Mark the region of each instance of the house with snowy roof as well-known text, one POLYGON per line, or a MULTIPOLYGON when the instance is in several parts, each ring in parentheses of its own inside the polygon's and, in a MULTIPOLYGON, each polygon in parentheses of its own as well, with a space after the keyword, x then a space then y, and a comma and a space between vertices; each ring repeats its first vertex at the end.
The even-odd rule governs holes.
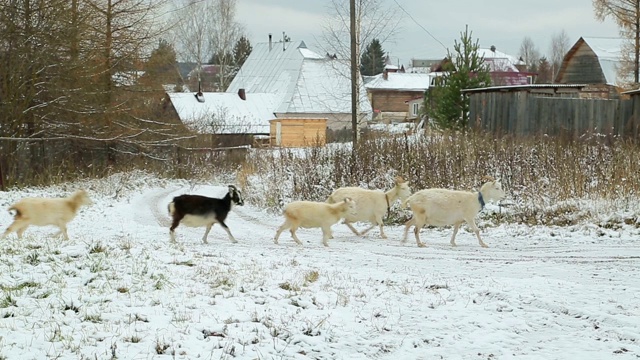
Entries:
POLYGON ((484 57, 484 63, 489 66, 489 71, 493 86, 509 86, 526 85, 534 83, 535 73, 525 71, 526 65, 522 59, 516 57, 497 50, 494 45, 489 48, 481 48, 477 50, 478 55, 484 57))
POLYGON ((621 38, 593 37, 581 37, 569 50, 564 57, 554 82, 561 84, 585 84, 589 86, 591 97, 604 98, 617 98, 622 90, 634 80, 630 77, 633 73, 632 68, 627 71, 628 75, 623 75, 619 72, 626 68, 622 55, 622 48, 625 40, 621 38))
MULTIPOLYGON (((327 129, 338 130, 352 128, 350 66, 348 61, 338 59, 334 56, 322 56, 309 49, 303 41, 274 41, 270 38, 268 43, 257 43, 225 93, 167 94, 178 119, 191 130, 201 133, 269 136, 271 145, 288 146, 299 146, 310 143, 325 142, 327 129)), ((371 118, 372 109, 363 84, 360 87, 359 120, 364 127, 371 118)))
POLYGON ((398 71, 390 71, 386 68, 382 73, 374 76, 367 77, 365 84, 371 104, 374 110, 375 116, 374 121, 392 122, 413 121, 419 117, 421 107, 425 92, 429 87, 432 81, 432 75, 424 73, 409 73, 398 71))
MULTIPOLYGON (((247 100, 257 93, 271 94, 275 96, 275 106, 271 109, 277 119, 326 119, 327 128, 338 130, 344 128, 351 128, 351 94, 350 65, 348 59, 339 59, 334 56, 323 56, 309 49, 303 41, 274 41, 270 38, 268 43, 258 43, 253 46, 253 50, 228 88, 226 92, 235 94, 242 90, 246 92, 247 100)), ((364 125, 371 117, 372 109, 361 80, 359 112, 360 123, 364 125)))

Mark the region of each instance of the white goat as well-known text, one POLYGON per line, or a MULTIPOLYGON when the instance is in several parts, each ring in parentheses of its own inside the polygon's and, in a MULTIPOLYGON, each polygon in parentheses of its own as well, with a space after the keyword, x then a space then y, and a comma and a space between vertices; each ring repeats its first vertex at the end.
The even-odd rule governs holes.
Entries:
POLYGON ((483 184, 479 192, 458 191, 438 188, 421 190, 413 194, 407 199, 406 204, 413 211, 413 216, 405 225, 404 235, 402 240, 403 244, 407 239, 409 229, 413 224, 416 242, 420 248, 426 245, 420 241, 419 234, 420 229, 425 225, 440 226, 454 225, 454 229, 450 242, 452 246, 456 246, 455 237, 462 223, 467 222, 471 229, 475 233, 480 245, 484 248, 488 247, 481 239, 478 227, 475 222, 475 216, 484 208, 485 202, 502 200, 506 195, 499 181, 491 178, 483 184))
POLYGON ((344 223, 357 235, 364 235, 378 224, 380 230, 380 234, 383 239, 387 238, 383 228, 383 218, 390 210, 392 204, 399 199, 403 202, 412 194, 407 182, 401 176, 395 177, 395 186, 386 192, 379 190, 370 190, 357 187, 345 187, 337 189, 328 197, 326 203, 335 203, 346 197, 353 199, 356 203, 356 212, 345 217, 344 223), (360 233, 353 227, 351 223, 360 221, 366 221, 371 223, 371 226, 360 233))
POLYGON ((69 239, 66 226, 70 221, 74 219, 79 209, 83 205, 88 205, 93 204, 85 190, 78 190, 71 195, 65 198, 25 198, 15 203, 9 207, 9 211, 15 211, 14 222, 7 229, 2 236, 2 239, 15 230, 19 239, 22 235, 29 225, 40 226, 55 225, 61 230, 55 236, 63 235, 65 240, 69 239))
POLYGON ((349 198, 345 198, 344 200, 334 204, 329 204, 324 202, 298 201, 292 202, 285 206, 283 213, 285 217, 285 221, 278 229, 275 236, 274 241, 277 245, 280 234, 285 230, 289 228, 294 241, 299 245, 303 245, 296 235, 296 231, 299 227, 308 228, 321 228, 323 235, 323 246, 329 246, 327 241, 331 235, 331 226, 349 214, 355 211, 356 207, 356 202, 349 198))

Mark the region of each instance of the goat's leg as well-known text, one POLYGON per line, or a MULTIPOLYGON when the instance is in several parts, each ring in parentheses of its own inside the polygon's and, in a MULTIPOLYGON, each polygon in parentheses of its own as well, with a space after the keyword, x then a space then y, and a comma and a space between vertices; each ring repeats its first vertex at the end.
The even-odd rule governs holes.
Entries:
POLYGON ((63 234, 62 235, 65 240, 69 240, 69 239, 66 226, 65 224, 61 224, 57 226, 61 229, 60 230, 57 235, 63 234))
POLYGON ((327 247, 329 246, 328 241, 329 236, 331 233, 331 228, 323 227, 322 228, 323 237, 322 241, 324 246, 327 247))
POLYGON ((278 240, 282 232, 286 229, 287 229, 287 221, 280 226, 276 232, 274 239, 274 243, 277 244, 278 244, 278 240))
POLYGON ((10 226, 6 229, 1 238, 3 239, 7 237, 10 233, 14 231, 16 222, 15 220, 10 226))
POLYGON ((210 231, 213 225, 213 223, 208 225, 207 224, 205 232, 203 236, 202 240, 204 244, 208 244, 208 242, 207 238, 210 231))
POLYGON ((347 225, 352 232, 357 235, 362 235, 365 233, 361 233, 357 231, 349 221, 348 223, 345 219, 344 224, 347 225))
POLYGON ((414 233, 416 241, 418 247, 426 247, 426 244, 420 241, 419 234, 420 231, 422 226, 419 226, 415 225, 414 228, 414 233))
POLYGON ((414 216, 405 223, 405 227, 403 237, 401 241, 401 243, 405 243, 407 239, 409 230, 412 225, 415 225, 415 216, 414 216))
MULTIPOLYGON (((231 233, 230 230, 226 224, 222 221, 220 221, 221 226, 224 228, 227 233, 229 237, 231 242, 233 243, 237 243, 237 241, 231 233)), ((213 227, 213 224, 212 225, 213 227)))
POLYGON ((457 223, 455 223, 454 226, 453 233, 451 238, 450 243, 452 247, 456 247, 457 245, 455 242, 455 237, 461 225, 461 223, 459 222, 457 223))
POLYGON ((2 236, 3 240, 7 235, 15 231, 17 233, 18 239, 21 239, 23 233, 29 225, 29 224, 24 221, 21 221, 21 219, 17 219, 19 220, 14 220, 14 221, 7 229, 2 236))
POLYGON ((296 233, 297 227, 295 226, 293 227, 291 227, 290 232, 294 240, 298 245, 302 245, 302 243, 298 237, 297 237, 296 233))
POLYGON ((479 242, 480 246, 484 248, 488 248, 488 244, 484 243, 480 236, 480 232, 475 222, 476 221, 472 219, 469 223, 471 229, 475 234, 479 242))
POLYGON ((175 242, 175 229, 179 226, 180 222, 182 219, 182 217, 176 216, 174 214, 172 224, 170 228, 170 238, 171 242, 175 242))

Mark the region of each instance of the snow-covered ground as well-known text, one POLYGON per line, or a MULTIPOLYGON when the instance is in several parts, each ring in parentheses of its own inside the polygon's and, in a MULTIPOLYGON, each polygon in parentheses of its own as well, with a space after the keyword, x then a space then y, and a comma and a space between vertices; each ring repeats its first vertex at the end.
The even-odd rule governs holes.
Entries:
MULTIPOLYGON (((403 228, 397 225, 385 228, 389 240, 381 240, 376 229, 365 237, 354 236, 345 225, 337 224, 329 248, 322 247, 320 229, 298 230, 303 246, 296 246, 286 231, 277 246, 271 241, 282 218, 248 204, 234 209, 226 222, 239 243, 233 245, 219 226, 214 226, 207 245, 200 242, 205 229, 177 227, 178 244, 169 243, 167 204, 174 195, 192 193, 223 197, 227 184, 192 184, 182 181, 167 181, 144 178, 103 180, 87 184, 95 204, 82 210, 69 227, 70 241, 50 237, 58 230, 51 227, 29 227, 22 242, 13 234, 0 242, 0 359, 395 359, 636 359, 640 357, 640 232, 631 226, 612 231, 587 225, 559 228, 506 225, 482 228, 482 237, 491 248, 481 249, 472 233, 460 231, 455 249, 448 244, 452 229, 423 229, 421 235, 428 247, 418 249, 411 234, 407 244, 400 244, 403 228)), ((64 196, 75 189, 74 185, 0 193, 0 206, 4 208, 24 196, 64 196)), ((11 222, 11 216, 0 210, 2 232, 11 222)))

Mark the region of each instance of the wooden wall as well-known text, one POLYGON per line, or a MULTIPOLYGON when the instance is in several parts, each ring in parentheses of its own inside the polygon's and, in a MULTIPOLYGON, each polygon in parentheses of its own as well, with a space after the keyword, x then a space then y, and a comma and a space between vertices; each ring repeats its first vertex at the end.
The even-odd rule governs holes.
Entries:
POLYGON ((272 146, 292 147, 319 146, 324 146, 326 142, 327 126, 327 119, 275 119, 270 121, 270 134, 272 146), (280 124, 280 130, 278 130, 278 124, 280 124))
POLYGON ((422 96, 425 92, 407 91, 392 91, 376 90, 371 92, 371 102, 373 109, 383 112, 407 112, 408 106, 405 102, 413 99, 417 96, 422 96))
POLYGON ((578 136, 587 133, 596 133, 622 135, 637 137, 638 133, 637 120, 632 116, 635 102, 638 109, 635 113, 640 114, 640 97, 632 100, 616 99, 593 99, 544 97, 534 96, 524 91, 518 92, 482 92, 470 94, 470 116, 469 125, 481 128, 495 133, 525 135, 539 134, 560 135, 560 134, 578 136))

